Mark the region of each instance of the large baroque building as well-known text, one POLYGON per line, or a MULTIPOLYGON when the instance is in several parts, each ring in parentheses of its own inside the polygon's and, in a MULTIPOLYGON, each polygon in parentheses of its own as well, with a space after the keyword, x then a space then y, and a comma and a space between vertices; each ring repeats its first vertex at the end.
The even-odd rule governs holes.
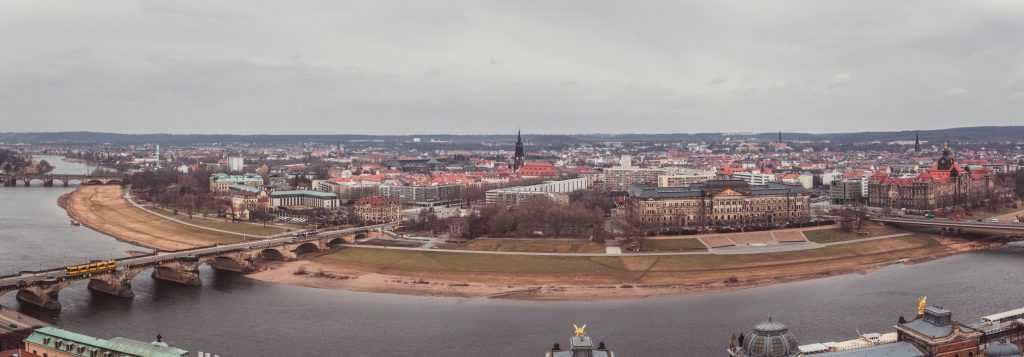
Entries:
POLYGON ((710 180, 685 187, 657 187, 631 186, 626 204, 627 214, 647 226, 674 227, 740 226, 755 224, 765 224, 769 225, 806 220, 810 215, 809 197, 802 188, 778 184, 752 185, 745 181, 732 179, 710 180))
POLYGON ((958 205, 979 199, 992 189, 990 170, 982 168, 971 170, 958 164, 947 143, 940 158, 928 169, 921 171, 917 175, 897 177, 883 173, 876 174, 871 177, 868 188, 868 205, 874 207, 900 209, 929 210, 958 205))
POLYGON ((353 213, 360 221, 366 224, 378 224, 394 222, 400 220, 401 206, 397 199, 378 196, 371 197, 365 197, 358 200, 353 207, 353 213))

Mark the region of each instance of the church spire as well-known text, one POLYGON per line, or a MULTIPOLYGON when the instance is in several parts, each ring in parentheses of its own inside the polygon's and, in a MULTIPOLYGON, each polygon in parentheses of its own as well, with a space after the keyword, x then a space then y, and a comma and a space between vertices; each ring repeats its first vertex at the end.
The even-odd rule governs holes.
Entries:
POLYGON ((914 149, 915 153, 920 152, 920 143, 919 132, 916 132, 915 135, 915 147, 914 149))
POLYGON ((516 172, 524 165, 525 161, 525 151, 521 135, 521 131, 517 131, 517 138, 515 146, 515 151, 513 161, 513 171, 516 172))

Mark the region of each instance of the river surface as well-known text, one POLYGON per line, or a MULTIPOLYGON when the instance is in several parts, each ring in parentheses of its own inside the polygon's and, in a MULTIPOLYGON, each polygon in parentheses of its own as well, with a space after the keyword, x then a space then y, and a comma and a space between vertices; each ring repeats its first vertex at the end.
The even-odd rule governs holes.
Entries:
MULTIPOLYGON (((849 275, 722 293, 623 301, 547 302, 422 297, 324 290, 257 282, 235 274, 202 269, 203 287, 186 287, 154 280, 144 273, 133 281, 136 296, 132 301, 89 292, 83 282, 60 291, 64 311, 53 313, 17 304, 12 293, 0 298, 0 303, 72 330, 100 337, 121 336, 148 341, 161 333, 171 344, 193 351, 212 352, 224 356, 539 356, 555 341, 567 346, 572 322, 585 323, 595 340, 603 340, 621 356, 723 356, 731 334, 742 331, 770 316, 789 325, 802 344, 854 338, 859 332, 889 332, 900 314, 912 316, 918 295, 928 295, 929 302, 953 309, 954 318, 971 322, 984 315, 1024 306, 1024 252, 1009 249, 960 255, 911 266, 892 266, 864 275, 849 275)), ((0 275, 97 259, 125 256, 127 251, 145 249, 122 243, 84 227, 71 226, 65 212, 56 205, 58 197, 74 188, 0 187, 0 275)), ((58 170, 81 171, 82 167, 55 159, 58 170)))

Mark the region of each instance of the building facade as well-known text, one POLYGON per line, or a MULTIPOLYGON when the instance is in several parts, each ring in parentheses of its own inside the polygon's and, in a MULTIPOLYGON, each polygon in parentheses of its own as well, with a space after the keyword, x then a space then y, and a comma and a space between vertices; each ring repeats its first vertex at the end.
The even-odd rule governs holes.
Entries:
POLYGON ((185 357, 189 355, 188 351, 172 347, 162 342, 159 336, 156 342, 149 343, 118 337, 107 340, 84 335, 53 327, 47 326, 36 330, 24 340, 24 351, 35 356, 58 357, 185 357))
POLYGON ((381 196, 397 199, 401 204, 429 204, 450 202, 456 200, 460 197, 462 186, 455 184, 448 184, 444 185, 417 186, 401 185, 380 185, 378 193, 381 196))
POLYGON ((261 176, 253 174, 234 175, 230 175, 223 173, 218 173, 210 176, 209 180, 211 192, 218 193, 227 193, 233 185, 240 185, 258 188, 262 188, 264 184, 264 180, 261 176))
POLYGON ((807 220, 810 216, 809 197, 802 188, 777 184, 765 185, 753 185, 741 180, 712 180, 701 184, 677 188, 632 186, 626 201, 626 211, 629 216, 645 226, 664 227, 712 227, 758 225, 776 225, 807 220))
POLYGON ((401 206, 399 202, 392 198, 377 196, 365 197, 358 200, 353 207, 353 213, 359 220, 365 224, 378 224, 394 222, 400 220, 401 206))
POLYGON ((896 177, 883 173, 877 173, 870 178, 868 186, 868 205, 874 207, 899 209, 930 210, 964 204, 981 198, 992 189, 991 173, 986 169, 972 170, 959 166, 947 144, 941 156, 932 167, 913 176, 896 177))
POLYGON ((332 193, 308 190, 286 190, 284 191, 275 191, 270 194, 273 207, 292 209, 337 209, 340 205, 340 201, 336 194, 332 193))
POLYGON ((485 200, 487 204, 515 205, 538 197, 544 197, 556 201, 563 201, 568 202, 567 194, 570 193, 591 188, 594 182, 593 178, 587 177, 555 181, 535 185, 501 188, 489 190, 485 192, 485 200))
POLYGON ((716 171, 706 170, 681 170, 675 173, 658 176, 658 187, 681 187, 704 182, 710 180, 715 179, 716 175, 716 171))
POLYGON ((861 202, 862 198, 862 181, 859 179, 844 179, 840 181, 833 182, 830 188, 830 195, 832 203, 837 204, 851 204, 861 202))
POLYGON ((659 176, 665 175, 669 174, 668 170, 657 168, 616 167, 615 167, 604 169, 605 182, 608 190, 622 192, 628 191, 632 185, 657 186, 659 176))

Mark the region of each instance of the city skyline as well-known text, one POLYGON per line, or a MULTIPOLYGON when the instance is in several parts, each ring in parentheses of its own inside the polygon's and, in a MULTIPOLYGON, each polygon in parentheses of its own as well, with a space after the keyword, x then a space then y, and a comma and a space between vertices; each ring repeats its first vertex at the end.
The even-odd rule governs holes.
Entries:
POLYGON ((610 2, 570 2, 522 5, 485 2, 416 5, 393 3, 283 3, 254 6, 237 2, 213 4, 185 2, 167 3, 121 1, 84 5, 16 1, 0 17, 7 51, 0 55, 0 112, 6 132, 82 130, 127 133, 176 133, 301 134, 322 132, 363 134, 504 133, 520 129, 542 134, 599 133, 752 132, 797 131, 814 133, 942 128, 969 125, 1009 125, 1020 121, 1015 116, 1024 101, 1024 53, 1006 42, 1024 33, 1024 5, 1007 2, 945 2, 828 4, 811 1, 764 4, 744 2, 685 3, 656 2, 640 7, 610 2))

